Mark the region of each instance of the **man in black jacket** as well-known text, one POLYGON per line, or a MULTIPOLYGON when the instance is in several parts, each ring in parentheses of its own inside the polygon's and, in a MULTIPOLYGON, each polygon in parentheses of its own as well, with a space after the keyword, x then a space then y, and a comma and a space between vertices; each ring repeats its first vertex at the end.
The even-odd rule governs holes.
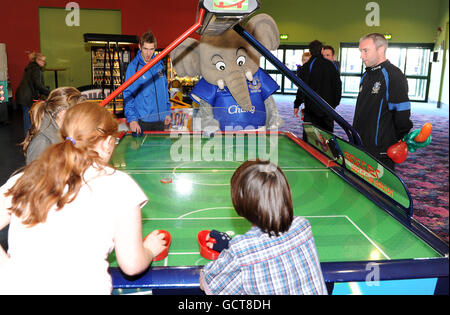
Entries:
POLYGON ((366 67, 366 71, 361 79, 360 88, 355 110, 353 125, 360 136, 365 149, 380 161, 393 170, 395 169, 395 164, 386 154, 388 148, 403 138, 403 136, 409 132, 413 125, 410 119, 410 114, 411 106, 408 95, 408 84, 406 78, 400 69, 391 64, 385 55, 388 45, 387 41, 382 34, 373 33, 365 36, 360 41, 359 48, 361 52, 361 58, 366 67))
MULTIPOLYGON (((341 99, 342 85, 339 73, 333 63, 329 60, 324 58, 321 53, 323 46, 320 41, 315 40, 309 44, 309 49, 312 56, 307 63, 302 66, 299 72, 299 77, 312 89, 328 103, 332 108, 336 108, 339 104, 341 99)), ((294 103, 294 115, 297 116, 300 105, 305 102, 304 117, 304 121, 309 122, 329 132, 333 132, 334 128, 334 122, 333 118, 320 108, 315 102, 308 98, 298 88, 296 99, 294 103)))

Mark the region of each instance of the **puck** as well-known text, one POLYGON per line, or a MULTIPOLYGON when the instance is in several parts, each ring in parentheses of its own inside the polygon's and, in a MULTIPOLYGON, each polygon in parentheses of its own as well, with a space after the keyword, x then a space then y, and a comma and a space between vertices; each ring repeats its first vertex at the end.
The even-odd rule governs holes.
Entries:
POLYGON ((168 184, 172 183, 172 178, 168 177, 166 178, 159 179, 161 180, 159 181, 163 184, 168 184))

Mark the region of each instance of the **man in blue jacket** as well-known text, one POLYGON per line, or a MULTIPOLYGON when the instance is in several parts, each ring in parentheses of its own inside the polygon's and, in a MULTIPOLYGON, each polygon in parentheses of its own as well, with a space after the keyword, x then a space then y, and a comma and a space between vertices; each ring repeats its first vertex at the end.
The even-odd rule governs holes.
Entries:
MULTIPOLYGON (((163 62, 160 61, 151 68, 140 77, 123 92, 125 107, 124 112, 132 132, 139 135, 144 131, 162 131, 170 124, 171 120, 168 86, 168 82, 165 74, 163 62)), ((126 73, 126 80, 132 76, 155 56, 156 43, 156 39, 152 32, 149 31, 142 35, 139 45, 139 50, 136 56, 128 66, 126 73)))

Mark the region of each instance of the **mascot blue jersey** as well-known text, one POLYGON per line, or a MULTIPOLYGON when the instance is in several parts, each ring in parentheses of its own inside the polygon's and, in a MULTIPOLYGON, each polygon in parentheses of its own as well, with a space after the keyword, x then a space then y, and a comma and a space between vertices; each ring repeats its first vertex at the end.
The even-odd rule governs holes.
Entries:
MULTIPOLYGON (((223 131, 229 130, 250 129, 256 129, 266 125, 266 113, 264 101, 279 89, 279 85, 261 68, 254 74, 252 82, 248 81, 248 88, 252 104, 252 108, 249 112, 244 112, 234 99, 226 86, 222 91, 216 85, 212 85, 202 78, 195 86, 191 93, 197 96, 210 104, 213 108, 213 113, 214 117, 220 124, 220 129, 223 131)), ((196 102, 195 99, 191 98, 196 102)))

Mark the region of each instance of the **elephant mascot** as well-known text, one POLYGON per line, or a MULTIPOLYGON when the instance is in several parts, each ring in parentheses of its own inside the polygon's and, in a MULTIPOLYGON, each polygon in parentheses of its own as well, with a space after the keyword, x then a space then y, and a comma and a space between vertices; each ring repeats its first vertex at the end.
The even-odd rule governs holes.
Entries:
MULTIPOLYGON (((213 132, 220 130, 224 131, 266 129, 276 129, 283 124, 272 94, 279 89, 278 85, 263 69, 259 68, 261 55, 238 34, 231 29, 218 36, 202 36, 200 42, 192 38, 188 38, 171 52, 171 56, 174 68, 179 76, 202 76, 200 80, 193 89, 190 96, 199 106, 198 116, 201 120, 202 131, 213 132)), ((245 29, 269 50, 276 50, 279 45, 279 31, 275 22, 268 14, 258 14, 251 18, 245 25, 245 29)))

